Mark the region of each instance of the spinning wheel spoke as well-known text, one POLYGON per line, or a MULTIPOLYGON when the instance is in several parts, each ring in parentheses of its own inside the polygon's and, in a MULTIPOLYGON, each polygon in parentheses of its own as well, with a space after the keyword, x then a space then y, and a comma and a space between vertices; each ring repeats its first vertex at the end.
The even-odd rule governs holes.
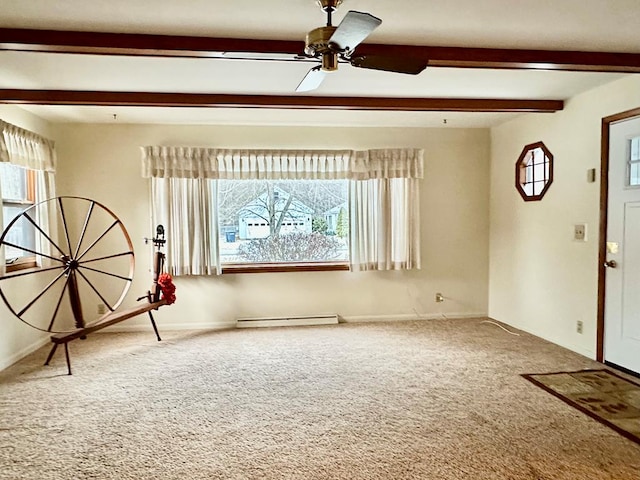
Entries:
POLYGON ((102 301, 105 305, 110 311, 114 311, 116 309, 115 308, 111 306, 109 301, 104 298, 102 294, 98 291, 91 281, 79 270, 75 271, 80 275, 102 301))
POLYGON ((6 241, 1 244, 11 247, 43 257, 60 262, 64 262, 60 258, 56 258, 46 254, 33 250, 23 246, 17 245, 6 241))
POLYGON ((62 265, 58 266, 41 268, 20 272, 10 273, 4 276, 0 277, 0 281, 5 280, 12 279, 18 277, 35 274, 64 268, 66 268, 62 265))
POLYGON ((85 266, 81 268, 95 272, 106 275, 121 279, 127 281, 131 281, 134 279, 132 278, 131 278, 116 274, 101 270, 85 266))
POLYGON ((95 204, 95 202, 91 201, 85 220, 78 242, 76 249, 74 253, 74 257, 78 258, 77 257, 87 229, 95 204))
POLYGON ((63 197, 58 197, 58 202, 60 210, 62 220, 64 228, 65 236, 67 242, 68 248, 68 252, 71 253, 72 251, 71 243, 69 233, 67 221, 62 201, 63 197))
POLYGON ((62 300, 67 289, 69 281, 69 277, 67 276, 62 290, 58 300, 52 316, 48 326, 47 328, 47 332, 51 332, 53 327, 53 325, 57 317, 58 312, 61 305, 62 300))
POLYGON ((32 217, 25 212, 24 211, 23 215, 47 240, 50 244, 56 248, 61 255, 65 255, 61 248, 57 245, 57 243, 53 241, 47 233, 43 231, 41 227, 31 218, 32 217))
POLYGON ((35 297, 21 310, 16 315, 21 316, 26 312, 61 278, 63 277, 67 270, 62 272, 53 280, 35 297))
POLYGON ((83 252, 77 259, 79 261, 101 240, 110 232, 113 228, 114 227, 120 223, 118 220, 116 220, 83 252))
POLYGON ((133 251, 126 251, 128 252, 124 252, 116 254, 105 256, 79 262, 78 261, 79 265, 84 265, 87 263, 89 263, 103 260, 115 258, 128 255, 133 255, 133 251))
POLYGON ((16 312, 15 311, 9 302, 4 293, 1 289, 0 291, 0 296, 3 300, 12 313, 17 316, 16 312))

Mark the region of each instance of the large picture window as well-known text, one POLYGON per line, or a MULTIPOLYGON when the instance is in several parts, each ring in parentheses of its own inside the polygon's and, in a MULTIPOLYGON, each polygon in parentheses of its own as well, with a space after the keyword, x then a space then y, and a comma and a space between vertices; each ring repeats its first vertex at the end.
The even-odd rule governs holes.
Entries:
POLYGON ((422 151, 417 149, 345 150, 233 150, 209 148, 163 147, 143 147, 143 176, 151 178, 152 216, 154 224, 164 224, 168 237, 167 266, 172 275, 207 275, 227 272, 309 270, 384 270, 420 268, 419 182, 422 177, 422 151))
POLYGON ((309 262, 349 262, 348 240, 349 232, 348 205, 348 184, 346 180, 220 180, 218 187, 218 209, 220 260, 224 268, 225 264, 309 262))

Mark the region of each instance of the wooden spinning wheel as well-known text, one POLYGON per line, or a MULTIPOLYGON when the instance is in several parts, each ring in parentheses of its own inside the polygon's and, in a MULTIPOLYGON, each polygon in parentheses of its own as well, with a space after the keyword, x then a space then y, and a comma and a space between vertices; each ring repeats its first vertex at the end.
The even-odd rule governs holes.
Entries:
POLYGON ((112 211, 96 201, 82 197, 62 196, 49 199, 27 208, 10 222, 0 237, 0 248, 4 248, 6 258, 12 254, 33 254, 38 261, 38 267, 6 273, 0 277, 0 295, 10 311, 21 320, 34 328, 51 333, 62 333, 85 327, 87 323, 99 316, 98 310, 102 310, 103 318, 112 313, 123 301, 132 283, 134 268, 134 253, 130 238, 123 224, 112 211), (59 241, 55 241, 52 232, 42 227, 45 206, 52 224, 57 227, 59 241))

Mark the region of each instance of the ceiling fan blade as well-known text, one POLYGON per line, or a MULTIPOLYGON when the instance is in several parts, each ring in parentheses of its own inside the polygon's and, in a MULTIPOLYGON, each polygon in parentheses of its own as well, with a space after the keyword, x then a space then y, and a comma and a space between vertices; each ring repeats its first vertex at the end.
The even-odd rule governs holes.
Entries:
POLYGON ((280 53, 245 52, 239 52, 222 52, 219 57, 224 59, 243 60, 253 60, 276 61, 318 61, 314 58, 312 58, 298 54, 280 53))
POLYGON ((356 67, 416 75, 422 72, 428 66, 428 60, 416 58, 406 57, 378 56, 376 55, 366 55, 353 57, 349 59, 350 63, 356 67))
POLYGON ((305 92, 314 90, 320 86, 325 77, 327 73, 319 65, 312 68, 306 75, 295 90, 297 92, 305 92))
POLYGON ((352 51, 376 28, 382 23, 382 20, 370 14, 356 11, 349 11, 343 19, 329 40, 329 44, 335 44, 341 50, 345 50, 352 51))

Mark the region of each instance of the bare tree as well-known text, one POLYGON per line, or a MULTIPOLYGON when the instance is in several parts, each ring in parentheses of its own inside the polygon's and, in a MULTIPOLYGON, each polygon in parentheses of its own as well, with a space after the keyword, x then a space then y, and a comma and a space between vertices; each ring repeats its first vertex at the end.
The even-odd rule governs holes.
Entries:
POLYGON ((261 219, 269 225, 269 236, 276 236, 280 234, 284 222, 288 219, 293 220, 299 215, 321 216, 328 210, 344 202, 346 197, 345 184, 341 182, 311 180, 307 181, 262 181, 241 180, 220 182, 218 197, 220 224, 229 226, 237 224, 239 211, 243 211, 261 219), (310 208, 312 213, 304 209, 303 206, 310 208))

